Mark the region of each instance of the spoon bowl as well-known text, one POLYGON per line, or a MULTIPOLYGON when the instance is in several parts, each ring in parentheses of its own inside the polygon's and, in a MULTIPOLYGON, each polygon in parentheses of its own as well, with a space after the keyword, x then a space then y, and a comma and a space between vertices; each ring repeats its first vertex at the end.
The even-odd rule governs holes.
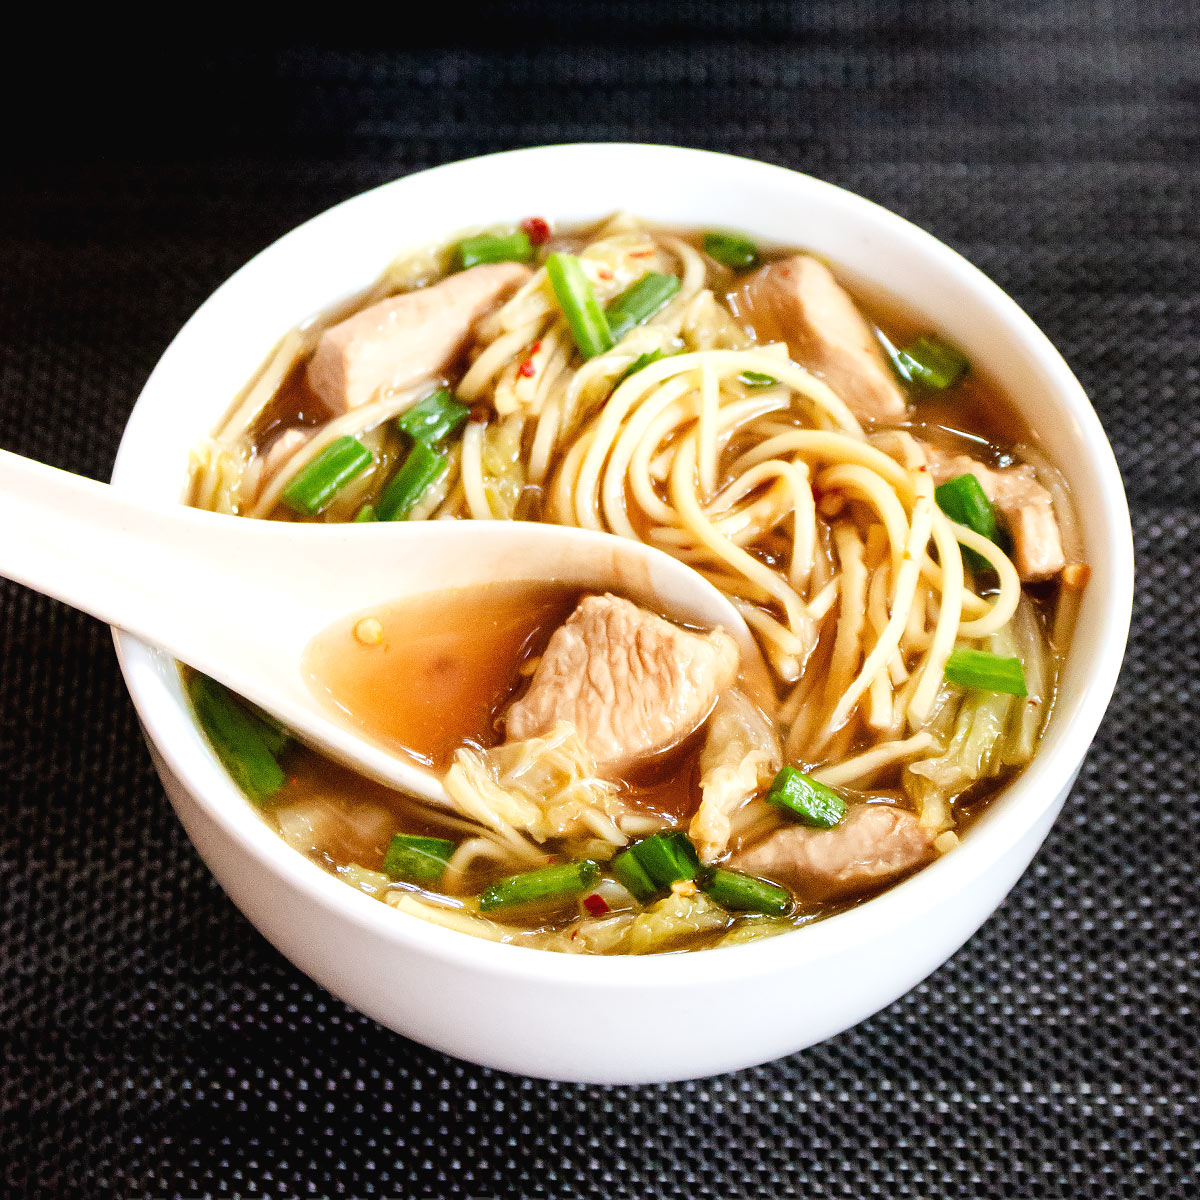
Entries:
POLYGON ((452 521, 330 525, 244 520, 179 506, 148 506, 104 485, 0 450, 0 519, 8 532, 0 543, 0 573, 150 642, 266 710, 309 745, 372 778, 436 804, 450 803, 439 776, 343 721, 313 692, 302 668, 305 649, 319 632, 352 613, 416 595, 496 583, 541 582, 620 594, 667 617, 704 628, 722 627, 734 637, 750 675, 758 675, 761 659, 752 635, 732 603, 696 571, 655 548, 610 534, 527 522, 452 521))

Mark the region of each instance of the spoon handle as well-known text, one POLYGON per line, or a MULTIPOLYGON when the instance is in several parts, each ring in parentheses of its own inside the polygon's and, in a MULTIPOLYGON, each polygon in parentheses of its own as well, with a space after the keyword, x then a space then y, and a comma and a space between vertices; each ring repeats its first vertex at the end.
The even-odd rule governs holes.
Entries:
POLYGON ((376 778, 440 804, 446 796, 435 776, 371 744, 324 713, 302 675, 304 645, 330 620, 355 608, 363 532, 362 527, 291 525, 238 519, 177 505, 154 507, 115 488, 0 450, 0 575, 57 599, 156 646, 273 713, 305 740, 376 778))
POLYGON ((174 652, 188 596, 199 602, 210 589, 196 566, 195 517, 211 516, 182 507, 161 510, 130 499, 114 488, 0 449, 0 574, 174 652))

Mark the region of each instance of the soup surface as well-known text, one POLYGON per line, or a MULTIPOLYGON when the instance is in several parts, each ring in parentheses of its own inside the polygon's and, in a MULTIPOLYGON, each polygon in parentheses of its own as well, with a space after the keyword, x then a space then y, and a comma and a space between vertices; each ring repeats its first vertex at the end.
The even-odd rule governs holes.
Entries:
POLYGON ((539 217, 401 257, 368 293, 287 336, 192 460, 192 503, 241 516, 290 521, 545 520, 643 539, 691 564, 731 598, 756 636, 772 679, 768 694, 748 692, 733 643, 722 631, 684 629, 619 597, 533 583, 451 591, 372 607, 316 632, 302 665, 312 687, 344 721, 444 776, 454 810, 437 810, 332 765, 203 677, 188 676, 200 720, 230 772, 288 842, 356 887, 407 913, 481 937, 565 952, 642 953, 706 948, 777 933, 866 900, 954 848, 963 830, 1036 751, 1086 572, 1062 479, 996 387, 904 305, 849 293, 829 265, 797 249, 765 249, 729 231, 664 230, 619 215, 592 228, 556 231, 539 217))

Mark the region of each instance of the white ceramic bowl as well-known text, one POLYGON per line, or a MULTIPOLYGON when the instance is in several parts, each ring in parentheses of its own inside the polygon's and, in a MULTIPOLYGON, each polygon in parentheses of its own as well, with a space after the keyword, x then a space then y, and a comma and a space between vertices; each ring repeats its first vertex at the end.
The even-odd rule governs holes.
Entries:
POLYGON ((118 655, 164 785, 190 838, 234 902, 283 954, 330 991, 400 1033, 458 1056, 515 1072, 567 1080, 632 1083, 696 1077, 755 1064, 806 1047, 851 1026, 903 994, 953 953, 992 912, 1028 864, 1064 801, 1105 710, 1117 677, 1129 624, 1133 576, 1131 530, 1120 477, 1099 421, 1079 384, 1047 339, 1000 288, 930 235, 862 198, 800 174, 756 162, 693 150, 635 145, 572 145, 510 152, 446 166, 395 181, 324 212, 265 250, 216 291, 178 334, 149 379, 127 425, 112 480, 122 490, 159 501, 179 498, 190 446, 213 427, 231 399, 285 330, 370 283, 397 253, 472 226, 542 214, 562 223, 590 220, 622 208, 657 222, 739 228, 766 240, 805 246, 833 260, 851 281, 903 298, 1012 395, 1074 491, 1092 574, 1054 715, 1035 761, 946 857, 858 909, 770 940, 684 956, 590 958, 497 945, 432 926, 365 897, 293 851, 257 817, 226 776, 192 721, 173 665, 145 644, 118 634, 118 655))

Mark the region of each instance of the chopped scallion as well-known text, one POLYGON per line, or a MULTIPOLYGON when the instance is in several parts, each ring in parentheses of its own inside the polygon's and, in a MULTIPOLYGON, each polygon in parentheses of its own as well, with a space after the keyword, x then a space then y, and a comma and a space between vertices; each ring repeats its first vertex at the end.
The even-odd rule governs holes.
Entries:
POLYGON ((1008 657, 985 651, 966 648, 957 648, 949 656, 944 667, 944 676, 948 681, 973 690, 1009 694, 1023 697, 1028 694, 1021 660, 1016 657, 1008 657))
POLYGON ((614 875, 636 898, 643 902, 668 889, 675 882, 693 880, 699 872, 700 866, 696 848, 682 831, 669 831, 655 834, 635 843, 615 858, 612 865, 614 875))
POLYGON ((778 384, 778 379, 772 376, 763 373, 752 371, 745 371, 740 374, 739 379, 745 386, 756 388, 773 386, 778 384))
POLYGON ((707 254, 721 264, 735 271, 747 270, 758 265, 760 260, 759 252, 755 243, 741 235, 724 232, 715 231, 704 234, 704 249, 707 254))
POLYGON ((278 756, 290 742, 292 736, 287 728, 274 717, 257 706, 243 700, 242 706, 252 723, 257 727, 260 737, 273 755, 278 756))
POLYGON ((714 901, 728 910, 754 912, 770 915, 782 915, 792 907, 792 896, 787 890, 777 885, 740 872, 715 867, 702 876, 702 890, 714 901))
POLYGON ((188 690, 198 721, 218 757, 237 785, 252 801, 261 802, 278 792, 285 784, 285 777, 271 748, 272 742, 265 716, 260 717, 242 706, 227 689, 207 676, 195 674, 189 679, 188 690))
POLYGON ((605 315, 598 302, 578 258, 565 253, 552 253, 546 260, 546 270, 559 305, 566 319, 574 340, 582 356, 589 359, 610 349, 614 343, 605 315))
POLYGON ((532 260, 534 253, 532 244, 528 235, 523 229, 503 236, 484 234, 465 239, 457 245, 455 256, 457 268, 463 270, 476 265, 509 261, 528 262, 532 260))
POLYGON ((374 504, 367 503, 362 506, 354 518, 354 523, 366 523, 378 521, 374 504))
POLYGON ((406 520, 427 489, 441 477, 447 466, 447 455, 429 446, 426 442, 418 440, 414 442, 410 451, 403 464, 386 486, 377 502, 376 509, 377 518, 382 521, 406 520))
POLYGON ((847 811, 846 802, 837 792, 790 765, 785 765, 772 783, 765 798, 768 803, 785 810, 805 824, 816 828, 829 829, 840 823, 847 811))
POLYGON ((641 903, 647 902, 655 897, 659 890, 635 856, 628 850, 617 856, 612 863, 612 871, 617 880, 641 903))
MULTIPOLYGON (((968 473, 954 478, 935 488, 935 497, 940 508, 953 521, 970 529, 994 542, 998 542, 998 527, 995 512, 976 476, 968 473)), ((963 547, 963 559, 976 571, 990 570, 990 566, 985 558, 971 549, 963 547)))
POLYGON ((655 362, 670 356, 660 348, 642 354, 629 365, 617 379, 614 385, 614 389, 630 377, 655 362))
POLYGON ((678 292, 680 283, 677 277, 657 272, 648 272, 610 302, 606 307, 605 314, 614 343, 619 341, 631 330, 647 321, 664 307, 678 292))
POLYGON ((389 878, 398 879, 420 884, 436 884, 441 878, 457 846, 450 840, 430 837, 396 834, 392 839, 386 851, 383 867, 384 872, 389 878))
POLYGON ((396 422, 399 429, 415 441, 423 441, 433 446, 457 430, 467 418, 469 409, 457 401, 449 389, 440 388, 397 417, 396 422))
POLYGON ((321 513, 344 486, 363 472, 374 461, 371 451, 354 437, 345 435, 335 440, 308 463, 290 480, 281 493, 281 500, 295 512, 302 515, 315 516, 321 513))
POLYGON ((905 382, 918 385, 930 390, 945 390, 957 382, 969 370, 969 361, 959 350, 933 335, 922 335, 906 346, 897 350, 885 344, 897 372, 905 382))
POLYGON ((479 910, 485 912, 500 908, 513 907, 561 899, 589 890, 600 880, 600 868, 591 859, 556 864, 514 876, 493 884, 482 893, 479 900, 479 910))

